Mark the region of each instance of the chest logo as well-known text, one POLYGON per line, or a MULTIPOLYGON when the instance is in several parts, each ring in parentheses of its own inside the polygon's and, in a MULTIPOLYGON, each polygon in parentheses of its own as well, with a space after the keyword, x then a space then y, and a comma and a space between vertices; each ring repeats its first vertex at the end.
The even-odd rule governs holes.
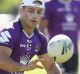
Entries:
POLYGON ((37 52, 41 49, 40 48, 38 44, 37 46, 36 44, 35 49, 34 51, 37 52))

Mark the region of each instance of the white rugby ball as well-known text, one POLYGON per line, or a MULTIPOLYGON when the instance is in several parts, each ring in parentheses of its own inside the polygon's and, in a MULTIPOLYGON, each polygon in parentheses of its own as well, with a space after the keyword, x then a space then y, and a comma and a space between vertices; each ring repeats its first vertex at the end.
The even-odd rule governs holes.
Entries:
POLYGON ((56 35, 52 38, 51 38, 48 44, 48 48, 47 46, 49 56, 53 59, 52 60, 57 62, 58 63, 63 63, 69 60, 72 56, 74 52, 74 45, 70 37, 66 35, 62 34, 57 34, 59 35, 56 35))

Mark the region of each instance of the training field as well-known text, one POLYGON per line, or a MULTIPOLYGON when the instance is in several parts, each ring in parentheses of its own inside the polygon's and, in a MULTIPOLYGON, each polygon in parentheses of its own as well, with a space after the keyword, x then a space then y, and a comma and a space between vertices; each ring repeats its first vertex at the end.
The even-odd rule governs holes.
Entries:
MULTIPOLYGON (((46 72, 44 69, 35 69, 35 70, 29 71, 24 73, 24 74, 48 74, 46 72)), ((78 40, 79 42, 78 42, 78 46, 79 46, 79 64, 78 64, 78 74, 80 74, 80 38, 79 38, 79 40, 78 40)), ((33 57, 33 59, 36 59, 37 58, 37 56, 33 57)), ((41 65, 41 63, 39 63, 41 65)), ((79 36, 80 37, 80 36, 79 36)))

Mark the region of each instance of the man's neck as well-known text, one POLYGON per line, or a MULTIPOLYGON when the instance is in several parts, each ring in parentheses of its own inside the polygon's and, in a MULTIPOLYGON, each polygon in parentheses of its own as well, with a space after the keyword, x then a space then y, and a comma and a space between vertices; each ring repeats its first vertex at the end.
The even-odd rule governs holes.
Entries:
POLYGON ((33 31, 34 33, 34 28, 29 27, 21 21, 22 26, 24 31, 28 34, 28 36, 32 35, 33 31))
POLYGON ((34 29, 27 28, 23 27, 24 31, 29 35, 27 36, 31 36, 34 31, 34 29))

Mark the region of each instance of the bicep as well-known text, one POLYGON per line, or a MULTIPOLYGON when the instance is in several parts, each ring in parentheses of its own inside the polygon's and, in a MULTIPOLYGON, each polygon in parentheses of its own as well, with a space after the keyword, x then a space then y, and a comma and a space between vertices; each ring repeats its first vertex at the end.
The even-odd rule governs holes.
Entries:
POLYGON ((0 59, 2 55, 3 56, 8 56, 9 57, 11 55, 12 51, 12 49, 8 47, 4 46, 0 46, 0 59))
POLYGON ((9 48, 4 46, 0 46, 0 69, 4 69, 4 67, 8 64, 9 58, 12 52, 13 51, 9 48))
POLYGON ((0 69, 2 69, 6 68, 6 69, 8 68, 4 66, 7 66, 9 60, 10 54, 11 56, 12 50, 9 48, 4 46, 0 46, 0 69))

